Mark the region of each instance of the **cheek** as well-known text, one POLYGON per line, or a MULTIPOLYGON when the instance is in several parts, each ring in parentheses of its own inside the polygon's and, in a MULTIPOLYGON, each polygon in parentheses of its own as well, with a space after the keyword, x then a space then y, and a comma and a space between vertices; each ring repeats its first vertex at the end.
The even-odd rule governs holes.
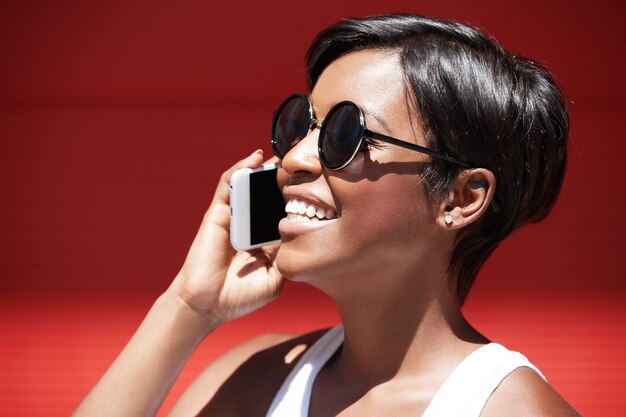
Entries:
POLYGON ((340 222, 342 233, 350 237, 345 246, 353 246, 354 251, 367 254, 374 253, 384 253, 388 256, 389 252, 396 253, 400 249, 405 252, 407 248, 418 248, 425 237, 429 235, 434 224, 424 193, 423 187, 417 176, 386 174, 375 180, 362 180, 356 183, 345 184, 345 193, 340 193, 341 189, 337 183, 337 195, 345 198, 338 197, 342 217, 340 222))

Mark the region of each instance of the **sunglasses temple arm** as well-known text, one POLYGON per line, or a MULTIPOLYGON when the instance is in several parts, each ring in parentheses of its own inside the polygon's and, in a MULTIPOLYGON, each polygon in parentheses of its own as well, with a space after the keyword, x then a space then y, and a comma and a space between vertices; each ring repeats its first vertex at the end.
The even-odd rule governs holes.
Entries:
POLYGON ((465 168, 472 168, 470 165, 450 156, 443 152, 438 151, 415 144, 393 138, 382 134, 376 133, 366 129, 364 136, 385 142, 411 150, 419 152, 437 158, 445 160, 465 168))
MULTIPOLYGON (((388 136, 376 133, 366 129, 365 132, 365 136, 399 146, 408 149, 423 153, 433 157, 440 158, 465 168, 472 168, 472 166, 447 155, 445 153, 427 148, 414 144, 396 139, 388 136)), ((495 198, 491 202, 491 207, 494 213, 498 213, 501 209, 495 198)))

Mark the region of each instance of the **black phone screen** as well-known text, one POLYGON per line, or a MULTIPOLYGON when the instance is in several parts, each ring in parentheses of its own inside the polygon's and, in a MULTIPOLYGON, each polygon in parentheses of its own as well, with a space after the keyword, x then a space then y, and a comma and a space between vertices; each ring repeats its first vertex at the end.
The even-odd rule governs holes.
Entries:
POLYGON ((255 172, 250 175, 250 243, 253 245, 280 239, 278 228, 278 223, 285 215, 285 204, 276 179, 277 169, 273 169, 263 171, 255 172))

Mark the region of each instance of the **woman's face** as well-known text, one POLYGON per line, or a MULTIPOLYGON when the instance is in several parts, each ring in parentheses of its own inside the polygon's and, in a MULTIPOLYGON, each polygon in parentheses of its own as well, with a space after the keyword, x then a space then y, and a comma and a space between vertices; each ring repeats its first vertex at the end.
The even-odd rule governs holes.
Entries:
MULTIPOLYGON (((321 165, 317 150, 319 130, 314 129, 284 157, 278 176, 289 210, 296 212, 300 202, 313 208, 307 213, 290 215, 279 224, 282 242, 277 259, 278 268, 287 278, 312 282, 321 288, 355 278, 361 280, 367 277, 389 279, 394 276, 415 275, 432 266, 440 251, 441 230, 435 223, 436 210, 426 197, 420 173, 428 156, 384 143, 359 152, 351 163, 341 170, 329 170, 321 165), (333 218, 316 221, 306 220, 314 210, 334 214, 333 218)), ((398 55, 390 51, 368 50, 348 54, 336 60, 324 70, 310 96, 316 118, 323 119, 332 106, 341 101, 350 100, 362 108, 367 126, 370 130, 425 146, 426 142, 415 113, 411 110, 398 55)))

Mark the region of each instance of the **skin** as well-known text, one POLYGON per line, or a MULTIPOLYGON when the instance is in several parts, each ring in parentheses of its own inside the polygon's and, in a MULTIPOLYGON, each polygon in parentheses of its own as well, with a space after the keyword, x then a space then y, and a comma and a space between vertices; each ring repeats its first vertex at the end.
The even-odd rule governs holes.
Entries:
MULTIPOLYGON (((153 415, 196 345, 222 324, 260 307, 278 296, 284 277, 312 284, 331 295, 345 327, 345 343, 320 372, 313 387, 309 416, 420 416, 444 380, 469 353, 489 342, 466 322, 445 275, 457 232, 478 219, 488 208, 495 189, 494 176, 485 169, 464 170, 458 177, 447 201, 431 202, 418 174, 428 159, 425 155, 389 145, 374 147, 358 153, 353 162, 341 171, 323 169, 317 154, 318 130, 314 130, 284 157, 278 176, 285 198, 308 202, 336 211, 337 219, 310 224, 281 221, 282 245, 251 252, 235 252, 228 243, 229 216, 228 179, 235 168, 260 166, 263 156, 257 152, 225 172, 181 271, 167 291, 159 298, 131 341, 80 406, 74 415, 153 415), (444 213, 449 212, 454 224, 445 225, 444 213)), ((182 396, 170 415, 264 416, 276 392, 302 353, 324 333, 320 331, 294 338, 288 335, 265 335, 241 345, 208 367, 182 396)), ((351 100, 363 108, 369 129, 421 145, 427 145, 416 114, 409 104, 397 55, 390 51, 368 50, 348 54, 331 63, 321 76, 310 97, 317 118, 322 118, 338 101, 351 100)), ((490 398, 481 416, 574 416, 579 415, 546 383, 533 372, 522 368, 509 375, 490 398)))

